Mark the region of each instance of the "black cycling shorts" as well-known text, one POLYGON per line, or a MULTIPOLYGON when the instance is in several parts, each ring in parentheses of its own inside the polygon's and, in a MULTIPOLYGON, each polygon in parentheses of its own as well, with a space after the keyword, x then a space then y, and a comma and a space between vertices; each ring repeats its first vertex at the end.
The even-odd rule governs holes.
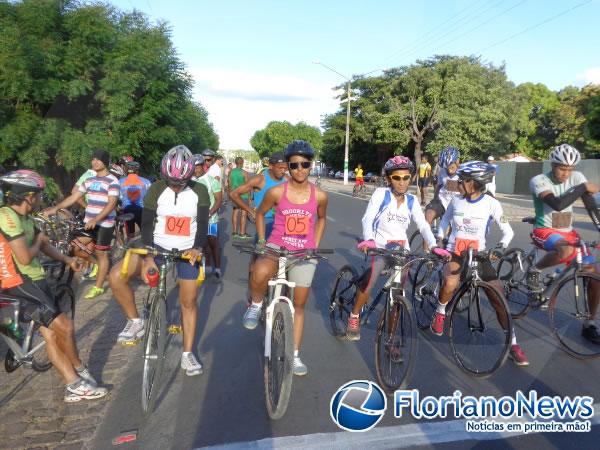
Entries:
POLYGON ((23 277, 25 281, 21 285, 11 288, 2 290, 6 294, 19 299, 21 303, 21 318, 27 321, 32 320, 42 326, 48 327, 55 318, 62 313, 69 313, 71 309, 70 299, 67 295, 61 299, 56 299, 46 280, 33 281, 27 277, 23 277))
POLYGON ((94 244, 96 250, 105 251, 110 250, 114 232, 114 226, 110 227, 106 227, 96 226, 91 232, 92 237, 94 244))
POLYGON ((427 211, 428 210, 432 210, 436 213, 436 217, 441 217, 445 214, 445 209, 442 203, 438 198, 433 198, 430 202, 426 207, 426 213, 427 211))
MULTIPOLYGON (((479 274, 482 280, 488 282, 498 279, 497 273, 489 259, 478 259, 479 263, 479 274)), ((464 259, 465 258, 453 254, 451 260, 461 265, 461 269, 464 259)), ((462 280, 462 273, 461 275, 461 282, 462 280)))
POLYGON ((135 234, 135 225, 137 224, 138 228, 141 229, 142 207, 134 205, 129 205, 123 209, 123 213, 130 213, 134 215, 133 219, 125 222, 126 230, 128 234, 135 234))

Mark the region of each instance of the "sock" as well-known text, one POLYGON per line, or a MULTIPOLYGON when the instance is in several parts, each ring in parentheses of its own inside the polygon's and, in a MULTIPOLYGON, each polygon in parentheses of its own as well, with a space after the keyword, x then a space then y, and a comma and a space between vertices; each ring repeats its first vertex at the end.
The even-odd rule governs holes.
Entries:
POLYGON ((441 304, 443 303, 438 302, 436 309, 436 313, 437 312, 440 314, 445 315, 446 304, 441 304))
POLYGON ((513 331, 515 330, 512 330, 511 337, 511 345, 517 345, 517 341, 515 332, 513 331))
POLYGON ((298 358, 299 356, 299 350, 294 350, 294 358, 298 358))
POLYGON ((262 298, 260 302, 254 302, 256 301, 252 300, 252 305, 260 307, 262 307, 263 302, 262 298))
POLYGON ((66 385, 69 388, 74 389, 78 387, 84 381, 80 378, 77 378, 77 380, 73 382, 66 385))
POLYGON ((141 318, 135 318, 133 319, 129 319, 134 323, 142 323, 143 321, 143 319, 141 318))
POLYGON ((355 318, 359 318, 360 316, 360 314, 358 314, 350 313, 350 317, 355 318))

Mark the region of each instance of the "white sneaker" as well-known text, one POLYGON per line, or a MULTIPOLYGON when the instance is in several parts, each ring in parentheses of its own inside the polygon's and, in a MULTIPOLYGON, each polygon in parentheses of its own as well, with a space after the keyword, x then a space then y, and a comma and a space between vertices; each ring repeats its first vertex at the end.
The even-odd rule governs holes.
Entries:
POLYGON ((303 376, 307 375, 308 371, 307 366, 303 363, 299 357, 300 356, 296 356, 294 357, 293 366, 293 371, 294 375, 299 376, 303 376))
POLYGON ((243 326, 247 329, 252 330, 256 328, 259 322, 262 310, 262 304, 251 303, 248 307, 243 317, 243 326))
POLYGON ((134 343, 143 337, 145 333, 145 328, 143 320, 138 320, 134 321, 132 320, 128 320, 126 325, 122 332, 118 336, 117 342, 122 343, 134 343))
POLYGON ((198 375, 203 373, 203 369, 200 363, 199 363, 192 352, 182 354, 181 361, 181 368, 186 371, 186 376, 193 376, 198 375))
POLYGON ((89 371, 87 367, 87 366, 84 365, 82 371, 76 370, 77 375, 86 382, 93 387, 97 387, 98 385, 97 381, 94 378, 89 371))
POLYGON ((83 400, 90 400, 102 398, 109 392, 105 387, 94 387, 81 378, 78 383, 74 383, 74 385, 66 386, 64 401, 68 403, 74 403, 83 400))

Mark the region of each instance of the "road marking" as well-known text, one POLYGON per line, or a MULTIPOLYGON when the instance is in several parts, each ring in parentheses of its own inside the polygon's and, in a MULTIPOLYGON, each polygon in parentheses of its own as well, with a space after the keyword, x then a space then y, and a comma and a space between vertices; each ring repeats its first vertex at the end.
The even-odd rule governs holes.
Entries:
MULTIPOLYGON (((196 450, 208 449, 213 450, 235 450, 250 449, 254 450, 289 449, 321 449, 325 450, 336 449, 362 449, 366 448, 389 449, 396 449, 412 447, 422 445, 466 441, 484 441, 510 438, 527 434, 523 431, 519 432, 466 432, 466 419, 455 420, 429 422, 425 421, 397 426, 379 427, 364 433, 338 432, 268 438, 255 441, 241 442, 198 448, 196 450)), ((594 414, 590 421, 592 426, 600 424, 600 403, 594 405, 594 414)), ((529 422, 528 418, 513 418, 509 422, 529 422)))
POLYGON ((333 222, 334 223, 338 221, 330 216, 327 216, 327 221, 333 222))

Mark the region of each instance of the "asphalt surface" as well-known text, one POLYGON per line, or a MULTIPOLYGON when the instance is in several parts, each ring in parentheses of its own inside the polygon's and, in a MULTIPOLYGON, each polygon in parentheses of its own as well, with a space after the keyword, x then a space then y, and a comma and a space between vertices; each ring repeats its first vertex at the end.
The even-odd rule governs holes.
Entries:
MULTIPOLYGON (((294 377, 291 399, 287 412, 280 421, 270 421, 264 405, 261 334, 260 327, 253 331, 244 330, 241 322, 245 307, 248 255, 238 253, 232 246, 229 227, 230 209, 224 215, 220 227, 223 256, 224 281, 219 284, 210 279, 204 285, 199 302, 199 324, 197 352, 204 367, 204 375, 188 378, 179 368, 182 336, 174 335, 168 345, 168 356, 162 378, 162 389, 153 415, 143 418, 140 405, 141 345, 131 348, 131 357, 136 360, 124 383, 113 388, 114 401, 99 428, 93 448, 113 448, 111 441, 123 432, 137 431, 137 440, 121 447, 152 449, 184 449, 235 443, 240 443, 239 448, 275 448, 291 446, 290 441, 277 441, 277 438, 328 433, 314 441, 305 441, 300 447, 336 448, 332 439, 342 433, 329 417, 329 405, 332 396, 341 385, 353 379, 376 380, 373 351, 374 323, 363 327, 360 342, 349 342, 331 337, 327 311, 329 293, 337 269, 348 262, 360 268, 365 262, 355 249, 354 237, 360 234, 360 221, 366 205, 365 201, 332 192, 329 202, 327 230, 321 247, 336 249, 327 262, 321 262, 317 271, 306 315, 304 339, 301 356, 310 371, 307 377, 294 377), (261 446, 250 442, 272 438, 261 446)), ((465 395, 514 395, 516 390, 536 389, 540 395, 600 395, 600 360, 584 361, 575 360, 559 349, 548 325, 547 312, 533 311, 516 325, 517 336, 532 365, 520 369, 509 361, 492 377, 482 380, 465 375, 455 364, 451 356, 447 338, 419 332, 420 343, 415 367, 409 387, 419 389, 422 395, 451 395, 458 388, 465 395)), ((395 419, 389 402, 387 414, 376 429, 386 430, 405 447, 411 443, 403 438, 402 426, 414 424, 426 432, 423 438, 414 440, 415 448, 597 448, 600 430, 596 424, 589 433, 540 433, 493 440, 481 440, 475 435, 454 439, 438 439, 423 423, 409 417, 395 419)), ((516 233, 512 245, 529 248, 529 224, 511 223, 516 233)), ((587 223, 577 223, 584 238, 593 239, 598 236, 587 223)), ((176 307, 176 289, 171 293, 169 305, 176 307)), ((493 229, 489 242, 496 242, 499 230, 493 229)), ((436 432, 444 434, 444 423, 436 432)))

